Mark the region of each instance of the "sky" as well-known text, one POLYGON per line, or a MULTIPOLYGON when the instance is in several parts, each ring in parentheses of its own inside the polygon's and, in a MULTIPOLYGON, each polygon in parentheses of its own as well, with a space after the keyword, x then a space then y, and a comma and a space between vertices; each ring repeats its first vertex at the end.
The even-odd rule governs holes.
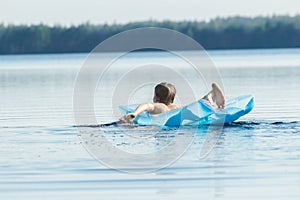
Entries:
POLYGON ((123 23, 147 20, 172 20, 176 21, 183 20, 207 20, 218 17, 238 16, 255 16, 287 15, 292 15, 300 14, 300 0, 0 0, 0 24, 37 24, 42 23, 50 25, 77 25, 81 23, 89 22, 95 24, 110 23, 123 23))

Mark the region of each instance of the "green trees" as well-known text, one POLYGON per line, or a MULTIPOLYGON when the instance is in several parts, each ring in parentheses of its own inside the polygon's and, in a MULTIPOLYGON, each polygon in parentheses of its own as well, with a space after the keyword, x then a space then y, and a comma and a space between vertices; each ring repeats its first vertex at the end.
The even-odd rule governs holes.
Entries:
POLYGON ((9 26, 0 25, 0 54, 35 53, 44 53, 89 52, 99 43, 109 37, 120 32, 134 28, 151 26, 169 28, 186 34, 193 38, 201 44, 207 49, 229 49, 252 48, 283 48, 300 47, 300 16, 288 17, 290 16, 274 16, 272 17, 263 17, 247 18, 243 17, 217 18, 208 22, 200 21, 183 21, 179 22, 165 21, 159 22, 155 21, 135 22, 122 25, 116 24, 109 25, 105 24, 101 25, 92 25, 87 23, 76 26, 67 27, 57 26, 51 27, 43 24, 30 26, 20 25, 7 25, 9 26))

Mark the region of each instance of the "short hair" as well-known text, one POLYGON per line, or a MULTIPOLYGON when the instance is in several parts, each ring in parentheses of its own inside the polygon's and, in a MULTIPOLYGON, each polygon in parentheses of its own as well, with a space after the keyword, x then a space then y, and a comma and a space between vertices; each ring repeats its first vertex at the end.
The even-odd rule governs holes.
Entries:
POLYGON ((176 91, 175 86, 170 83, 164 82, 163 82, 156 85, 155 90, 155 94, 158 98, 160 103, 163 103, 167 105, 171 103, 173 103, 176 93, 176 91))

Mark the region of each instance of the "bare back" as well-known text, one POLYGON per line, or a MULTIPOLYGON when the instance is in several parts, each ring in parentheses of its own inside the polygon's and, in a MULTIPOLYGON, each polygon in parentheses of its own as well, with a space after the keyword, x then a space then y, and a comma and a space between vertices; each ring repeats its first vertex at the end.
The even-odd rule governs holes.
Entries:
POLYGON ((167 105, 163 103, 153 103, 154 108, 152 112, 150 113, 153 114, 159 114, 163 113, 179 108, 178 106, 174 105, 173 104, 167 105))

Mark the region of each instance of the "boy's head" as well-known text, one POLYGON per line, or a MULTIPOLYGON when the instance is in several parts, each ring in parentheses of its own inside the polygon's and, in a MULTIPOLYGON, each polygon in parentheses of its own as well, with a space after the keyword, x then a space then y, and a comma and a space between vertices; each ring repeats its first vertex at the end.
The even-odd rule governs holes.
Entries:
POLYGON ((156 102, 163 103, 167 105, 173 103, 176 93, 176 91, 175 86, 171 84, 166 82, 161 82, 163 83, 157 84, 155 88, 153 101, 156 102))

